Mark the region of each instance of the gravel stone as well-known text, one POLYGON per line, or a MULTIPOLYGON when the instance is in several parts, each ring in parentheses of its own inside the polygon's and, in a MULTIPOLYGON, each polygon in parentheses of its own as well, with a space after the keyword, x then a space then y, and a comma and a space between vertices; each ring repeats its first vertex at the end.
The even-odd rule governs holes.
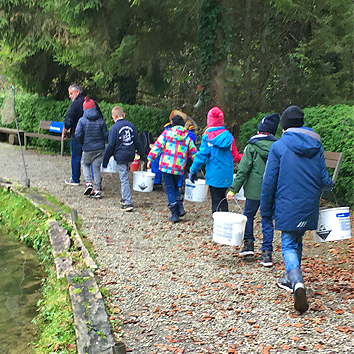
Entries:
MULTIPOLYGON (((49 193, 71 208, 78 210, 78 215, 82 222, 81 230, 93 243, 99 268, 95 273, 100 287, 108 289, 111 295, 107 303, 117 319, 121 320, 122 325, 115 328, 116 339, 125 341, 129 352, 142 354, 163 353, 222 353, 353 353, 354 343, 354 296, 353 267, 354 249, 352 239, 348 240, 315 244, 310 231, 304 236, 303 270, 311 310, 300 316, 294 309, 292 296, 276 286, 277 279, 285 274, 281 252, 280 233, 276 230, 274 240, 274 267, 266 268, 257 263, 261 244, 261 227, 259 213, 255 223, 255 246, 256 258, 238 258, 239 247, 221 245, 212 241, 212 224, 210 195, 204 203, 185 202, 186 214, 179 223, 173 224, 168 221, 169 213, 165 192, 138 193, 133 190, 134 212, 124 212, 120 210, 120 182, 117 174, 103 174, 102 199, 91 199, 83 195, 84 181, 79 187, 65 185, 64 180, 71 176, 70 156, 44 154, 31 149, 23 152, 31 187, 49 193)), ((0 142, 0 177, 14 182, 23 183, 25 177, 19 148, 0 142)), ((228 205, 237 213, 238 207, 232 202, 228 205)), ((242 209, 245 202, 240 202, 242 209)))

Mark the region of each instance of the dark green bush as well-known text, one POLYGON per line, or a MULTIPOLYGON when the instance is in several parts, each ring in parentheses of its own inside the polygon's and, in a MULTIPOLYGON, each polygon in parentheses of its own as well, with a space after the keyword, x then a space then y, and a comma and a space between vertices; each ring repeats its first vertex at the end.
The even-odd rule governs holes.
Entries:
MULTIPOLYGON (((344 158, 334 190, 334 194, 337 200, 340 205, 348 205, 353 206, 354 202, 354 187, 353 183, 354 161, 353 157, 354 145, 354 106, 344 105, 337 105, 333 106, 317 106, 304 109, 305 119, 305 125, 314 129, 322 138, 322 145, 326 151, 343 152, 344 158)), ((258 115, 241 126, 240 130, 240 134, 236 142, 239 149, 243 149, 249 138, 257 132, 257 127, 259 122, 266 114, 259 113, 258 115)), ((279 139, 281 135, 280 124, 276 135, 279 139)), ((324 196, 329 199, 335 198, 331 193, 324 196)), ((329 171, 331 176, 333 171, 329 171)))
MULTIPOLYGON (((66 113, 71 103, 69 99, 64 102, 29 94, 18 93, 16 96, 16 114, 20 130, 24 130, 28 132, 37 132, 41 120, 54 121, 64 121, 66 113)), ((111 111, 114 106, 119 105, 123 108, 127 119, 135 124, 139 132, 146 130, 152 131, 153 136, 158 136, 163 130, 164 124, 168 122, 171 110, 165 109, 158 109, 135 105, 114 104, 103 102, 98 102, 109 130, 114 123, 111 117, 111 111)), ((34 138, 30 140, 30 145, 37 146, 49 151, 59 152, 61 142, 44 139, 34 138)), ((68 141, 65 145, 65 151, 69 154, 70 148, 68 141)), ((5 126, 11 128, 16 128, 15 122, 5 126)), ((4 98, 4 94, 0 96, 0 105, 4 98)), ((49 133, 44 131, 41 133, 49 133)))

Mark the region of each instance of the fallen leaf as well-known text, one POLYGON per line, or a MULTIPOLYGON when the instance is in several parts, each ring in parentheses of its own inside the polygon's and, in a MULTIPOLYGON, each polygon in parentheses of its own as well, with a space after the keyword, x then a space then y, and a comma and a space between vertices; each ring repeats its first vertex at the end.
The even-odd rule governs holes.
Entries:
POLYGON ((284 350, 287 350, 291 348, 291 346, 289 345, 284 345, 286 344, 282 345, 281 344, 281 348, 284 350))
POLYGON ((300 338, 295 336, 293 337, 291 337, 289 338, 295 341, 301 340, 300 339, 300 338))
POLYGON ((345 312, 341 309, 339 309, 334 312, 337 314, 342 314, 345 312))
POLYGON ((60 345, 60 343, 57 343, 53 348, 53 349, 51 350, 56 351, 59 349, 60 345))
POLYGON ((295 326, 293 327, 300 328, 304 326, 304 324, 300 323, 296 323, 292 325, 295 326))
POLYGON ((322 345, 320 344, 316 344, 318 345, 314 345, 316 346, 313 348, 317 350, 322 348, 322 345))
POLYGON ((304 346, 300 346, 296 348, 303 351, 307 351, 307 348, 304 346))

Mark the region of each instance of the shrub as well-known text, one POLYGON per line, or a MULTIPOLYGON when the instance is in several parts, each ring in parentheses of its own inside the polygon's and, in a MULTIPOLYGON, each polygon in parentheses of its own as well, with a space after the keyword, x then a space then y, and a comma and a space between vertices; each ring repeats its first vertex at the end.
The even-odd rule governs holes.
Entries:
MULTIPOLYGON (((334 190, 334 194, 326 194, 327 199, 338 199, 334 201, 340 204, 353 206, 354 200, 353 169, 354 133, 354 106, 344 105, 337 105, 333 106, 320 106, 304 108, 305 120, 305 125, 312 128, 321 136, 324 149, 328 151, 343 152, 344 158, 334 190)), ((257 132, 257 127, 259 122, 266 114, 259 113, 256 117, 247 122, 240 127, 240 134, 237 140, 237 146, 240 150, 244 148, 249 138, 257 132)), ((279 139, 281 135, 280 124, 276 135, 279 139)))
MULTIPOLYGON (((54 121, 64 121, 66 113, 70 105, 71 101, 56 101, 52 99, 44 97, 38 97, 37 95, 22 93, 16 93, 16 114, 20 131, 24 130, 28 132, 37 132, 41 120, 54 121)), ((163 130, 164 124, 168 122, 170 113, 172 109, 159 109, 136 105, 114 104, 99 101, 99 105, 109 130, 114 123, 111 117, 111 111, 114 106, 119 105, 122 107, 126 115, 126 119, 134 123, 139 133, 143 131, 148 130, 152 132, 153 136, 158 136, 163 130)), ((38 139, 36 138, 31 140, 30 145, 41 147, 45 150, 58 152, 60 142, 46 139, 38 139)), ((15 122, 5 126, 11 128, 16 128, 15 122)), ((70 152, 69 144, 65 143, 65 151, 70 152)), ((4 101, 4 93, 0 95, 0 104, 4 101)))

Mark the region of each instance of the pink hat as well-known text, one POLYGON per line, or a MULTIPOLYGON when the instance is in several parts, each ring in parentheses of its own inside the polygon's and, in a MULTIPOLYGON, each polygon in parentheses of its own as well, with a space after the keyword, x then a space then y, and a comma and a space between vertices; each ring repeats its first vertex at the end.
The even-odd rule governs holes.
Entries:
POLYGON ((222 111, 219 107, 212 107, 207 114, 207 126, 210 127, 214 127, 223 126, 224 124, 224 115, 222 111))
POLYGON ((94 108, 96 107, 95 103, 91 98, 86 96, 84 99, 83 106, 83 110, 88 110, 86 109, 94 108))

